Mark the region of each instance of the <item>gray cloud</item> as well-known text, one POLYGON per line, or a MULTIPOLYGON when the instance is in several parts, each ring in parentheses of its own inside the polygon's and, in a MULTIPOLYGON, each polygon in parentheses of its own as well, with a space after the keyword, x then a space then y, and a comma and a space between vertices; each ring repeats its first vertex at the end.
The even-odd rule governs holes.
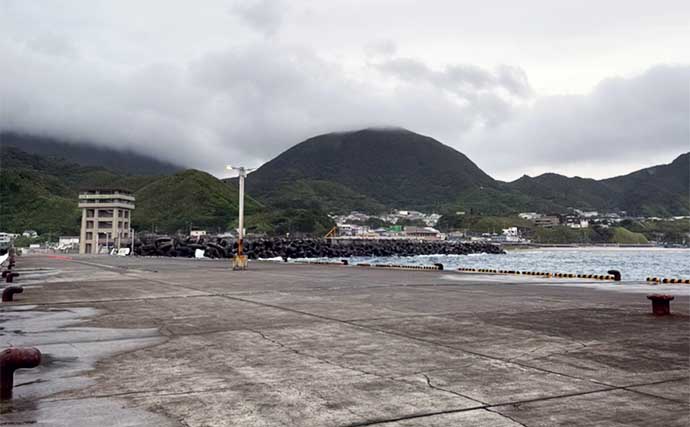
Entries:
POLYGON ((426 82, 464 98, 472 97, 477 93, 483 91, 505 90, 508 94, 523 98, 531 95, 532 91, 524 71, 518 68, 505 65, 497 67, 495 71, 489 71, 478 66, 469 64, 455 65, 449 65, 441 70, 433 70, 421 61, 409 58, 394 58, 374 65, 385 73, 391 74, 404 81, 417 83, 426 82))
POLYGON ((690 150, 690 66, 656 66, 639 75, 629 78, 612 78, 602 81, 588 95, 550 96, 538 98, 532 106, 525 107, 495 128, 475 131, 467 141, 470 149, 483 161, 489 161, 482 151, 491 151, 491 163, 504 170, 508 168, 519 174, 518 169, 527 165, 535 172, 564 168, 570 172, 595 168, 616 173, 620 165, 633 164, 652 164, 659 161, 670 161, 676 155, 690 150))
POLYGON ((249 1, 240 1, 236 3, 230 8, 230 12, 239 16, 245 23, 268 36, 274 35, 278 30, 282 22, 284 8, 287 6, 280 0, 253 0, 249 1))
MULTIPOLYGON (((174 3, 145 3, 132 20, 132 10, 139 2, 45 4, 41 7, 6 0, 6 14, 0 14, 0 70, 0 129, 28 132, 125 148, 220 174, 228 162, 257 166, 303 139, 318 133, 382 125, 400 126, 435 137, 467 154, 491 175, 506 179, 547 170, 583 174, 612 175, 670 158, 688 148, 688 66, 658 66, 632 76, 603 80, 589 92, 575 95, 543 95, 520 61, 496 60, 494 67, 469 55, 446 54, 429 58, 411 47, 398 15, 389 17, 388 8, 372 3, 366 17, 342 4, 342 14, 333 15, 318 2, 304 8, 269 1, 231 2, 210 0, 201 8, 174 3), (344 26, 358 15, 370 27, 374 15, 389 23, 372 32, 344 26), (339 45, 354 38, 354 45, 339 45)), ((449 20, 450 26, 434 40, 443 42, 458 24, 449 20)), ((420 40, 434 32, 415 31, 420 40)))

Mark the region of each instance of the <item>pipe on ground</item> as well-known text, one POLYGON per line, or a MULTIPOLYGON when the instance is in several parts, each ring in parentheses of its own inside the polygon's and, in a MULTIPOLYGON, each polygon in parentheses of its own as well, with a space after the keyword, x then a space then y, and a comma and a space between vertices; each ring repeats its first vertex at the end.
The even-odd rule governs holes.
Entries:
POLYGON ((21 293, 23 292, 23 288, 19 286, 9 286, 5 288, 4 288, 2 292, 2 302, 9 302, 13 301, 13 298, 14 294, 21 293))
POLYGON ((14 371, 18 369, 24 369, 35 368, 40 364, 41 358, 41 354, 39 350, 35 348, 25 347, 11 347, 0 352, 0 400, 8 400, 12 398, 13 380, 14 371))

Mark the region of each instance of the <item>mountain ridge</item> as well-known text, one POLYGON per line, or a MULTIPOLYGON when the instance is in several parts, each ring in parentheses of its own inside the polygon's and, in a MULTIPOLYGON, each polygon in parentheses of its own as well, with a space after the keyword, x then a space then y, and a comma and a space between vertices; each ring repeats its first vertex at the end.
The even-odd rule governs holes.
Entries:
POLYGON ((512 182, 504 182, 493 179, 462 153, 430 137, 400 128, 368 128, 357 131, 328 133, 309 138, 291 147, 263 165, 247 178, 247 189, 258 199, 269 204, 290 194, 302 196, 306 204, 320 204, 312 189, 316 181, 340 186, 351 196, 320 206, 330 211, 363 210, 350 201, 354 194, 370 206, 381 205, 387 209, 468 210, 493 214, 531 210, 546 212, 565 212, 572 208, 620 211, 648 215, 685 215, 690 213, 688 181, 681 178, 683 165, 688 168, 688 153, 681 154, 672 163, 653 166, 628 174, 602 180, 579 177, 569 177, 555 173, 545 173, 533 178, 525 175, 512 182), (357 154, 355 163, 352 152, 357 154))
MULTIPOLYGON (((365 130, 318 135, 288 149, 247 177, 249 223, 253 231, 273 233, 319 233, 330 228, 332 222, 325 213, 343 213, 355 210, 371 213, 381 213, 394 208, 433 211, 447 215, 460 211, 484 215, 512 215, 519 212, 566 213, 572 208, 606 211, 626 210, 631 215, 669 216, 690 214, 690 153, 684 153, 668 164, 652 166, 622 176, 599 180, 548 173, 533 178, 526 175, 509 183, 494 180, 463 154, 431 138, 403 129, 365 129, 365 130)), ((69 161, 27 153, 11 145, 0 143, 0 230, 16 232, 29 228, 45 231, 74 234, 79 226, 79 212, 76 206, 77 191, 82 188, 122 186, 135 192, 138 198, 133 224, 148 229, 152 223, 169 232, 187 228, 189 223, 213 229, 232 227, 237 210, 236 179, 219 180, 203 171, 185 170, 155 176, 131 175, 96 166, 84 166, 69 161)))
POLYGON ((102 167, 111 171, 131 175, 169 175, 184 168, 180 166, 129 150, 120 150, 108 147, 102 147, 87 143, 6 131, 1 131, 0 136, 0 146, 13 146, 28 154, 35 154, 43 157, 77 164, 84 166, 102 167))

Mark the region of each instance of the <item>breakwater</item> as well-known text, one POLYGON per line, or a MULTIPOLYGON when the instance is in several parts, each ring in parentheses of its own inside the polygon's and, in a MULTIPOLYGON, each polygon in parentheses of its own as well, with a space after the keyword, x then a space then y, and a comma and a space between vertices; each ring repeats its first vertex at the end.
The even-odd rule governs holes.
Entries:
MULTIPOLYGON (((334 244, 325 239, 296 239, 271 238, 265 239, 244 240, 244 254, 251 259, 280 257, 284 259, 305 258, 371 257, 392 256, 443 255, 463 255, 477 253, 501 254, 505 252, 498 246, 486 243, 466 243, 443 241, 422 241, 376 240, 334 244)), ((237 243, 234 239, 220 238, 181 238, 166 236, 146 235, 135 242, 134 254, 145 256, 194 257, 197 250, 203 250, 204 256, 210 258, 229 258, 237 254, 237 243)))

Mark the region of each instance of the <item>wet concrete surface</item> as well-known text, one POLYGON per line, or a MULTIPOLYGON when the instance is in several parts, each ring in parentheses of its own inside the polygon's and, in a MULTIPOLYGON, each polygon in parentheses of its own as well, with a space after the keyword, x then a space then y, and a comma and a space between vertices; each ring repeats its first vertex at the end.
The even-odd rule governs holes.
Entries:
POLYGON ((661 288, 640 283, 626 285, 506 276, 469 275, 451 272, 386 270, 371 268, 254 262, 246 272, 232 272, 227 261, 97 256, 71 257, 19 256, 16 266, 26 271, 16 283, 26 287, 13 303, 0 305, 0 346, 35 346, 45 354, 40 368, 15 372, 15 400, 0 404, 0 425, 129 425, 194 426, 254 425, 415 426, 690 425, 690 307, 688 286, 664 287, 663 292, 675 294, 670 317, 654 317, 645 293, 659 293, 661 288))

